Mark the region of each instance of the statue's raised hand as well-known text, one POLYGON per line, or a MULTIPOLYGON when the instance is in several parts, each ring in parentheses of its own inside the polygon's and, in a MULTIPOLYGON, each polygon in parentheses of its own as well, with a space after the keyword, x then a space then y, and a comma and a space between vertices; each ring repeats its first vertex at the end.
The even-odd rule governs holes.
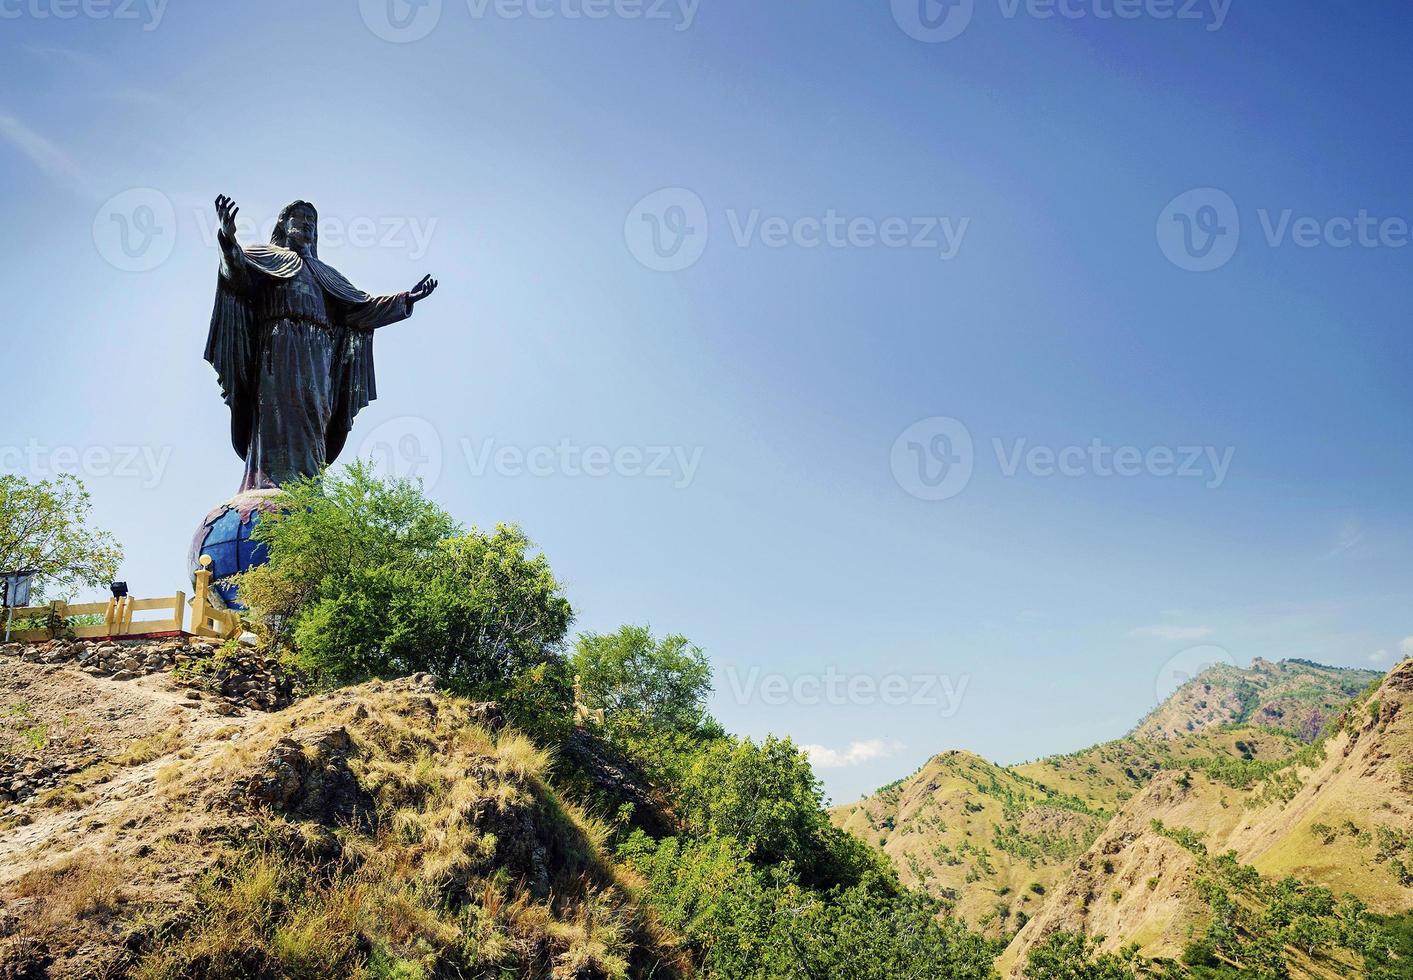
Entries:
POLYGON ((236 219, 239 209, 231 198, 225 195, 221 195, 216 198, 215 205, 220 224, 220 230, 223 236, 233 241, 236 236, 236 219))
POLYGON ((422 278, 417 285, 412 288, 408 293, 409 302, 414 304, 419 301, 429 296, 438 287, 438 281, 429 275, 422 278))

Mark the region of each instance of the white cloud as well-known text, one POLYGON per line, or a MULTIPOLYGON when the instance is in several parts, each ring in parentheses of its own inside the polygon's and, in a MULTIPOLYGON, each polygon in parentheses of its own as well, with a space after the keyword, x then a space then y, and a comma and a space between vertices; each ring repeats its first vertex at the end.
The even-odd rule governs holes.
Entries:
POLYGON ((62 148, 12 116, 0 114, 0 136, 16 148, 47 176, 81 190, 87 182, 81 169, 62 148))
POLYGON ((1368 657, 1369 662, 1374 663, 1382 662, 1388 658, 1388 650, 1382 649, 1375 652, 1368 657))
POLYGON ((874 739, 852 742, 843 752, 820 745, 805 745, 801 747, 816 768, 843 768, 856 766, 878 759, 889 758, 904 747, 901 742, 874 739))
POLYGON ((1130 631, 1128 635, 1133 638, 1154 639, 1169 641, 1187 641, 1203 639, 1212 635, 1214 630, 1209 627, 1201 626, 1181 626, 1162 624, 1137 628, 1130 631))
POLYGON ((1400 651, 1403 657, 1413 657, 1413 636, 1403 638, 1400 644, 1400 651))
POLYGON ((1354 551, 1364 544, 1367 534, 1361 522, 1356 518, 1351 518, 1343 523, 1338 530, 1334 544, 1324 556, 1325 561, 1354 551))

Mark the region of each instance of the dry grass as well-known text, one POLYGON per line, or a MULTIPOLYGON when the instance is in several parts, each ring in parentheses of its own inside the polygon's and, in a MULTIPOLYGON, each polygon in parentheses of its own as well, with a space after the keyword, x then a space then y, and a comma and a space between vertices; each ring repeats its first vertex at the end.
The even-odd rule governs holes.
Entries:
POLYGON ((14 882, 12 891, 18 898, 39 899, 39 921, 54 924, 68 924, 74 920, 112 913, 120 903, 127 876, 121 865, 107 857, 89 852, 84 852, 27 873, 14 882))
POLYGON ((183 736, 181 730, 174 727, 162 731, 149 737, 137 740, 113 756, 111 760, 114 764, 121 766, 133 766, 142 765, 178 750, 183 744, 183 736))
POLYGON ((430 975, 528 977, 627 977, 634 958, 651 960, 658 978, 679 975, 684 957, 635 906, 636 882, 621 871, 605 850, 607 828, 557 796, 546 780, 553 756, 514 732, 492 733, 473 723, 465 705, 453 699, 410 696, 389 685, 371 684, 352 702, 345 694, 309 700, 275 717, 218 757, 217 770, 233 774, 259 764, 274 737, 343 725, 355 743, 348 766, 375 803, 376 821, 369 832, 265 815, 244 848, 230 849, 198 886, 193 918, 155 943, 134 975, 149 980, 197 975, 234 976, 260 975, 417 978, 430 975))
POLYGON ((68 784, 45 791, 37 796, 36 801, 41 808, 72 811, 84 808, 94 802, 95 796, 84 792, 72 784, 68 784))

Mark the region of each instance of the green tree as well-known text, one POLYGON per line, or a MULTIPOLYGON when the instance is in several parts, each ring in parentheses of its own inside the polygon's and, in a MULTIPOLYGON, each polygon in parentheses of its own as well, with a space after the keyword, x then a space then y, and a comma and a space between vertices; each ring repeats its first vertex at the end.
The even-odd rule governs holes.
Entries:
POLYGON ((517 678, 540 665, 553 666, 541 675, 555 692, 556 710, 568 711, 568 687, 561 650, 573 613, 543 555, 531 555, 531 541, 516 527, 498 526, 493 533, 463 530, 446 512, 426 498, 416 483, 378 480, 369 465, 359 462, 342 472, 288 486, 279 512, 262 517, 253 536, 269 547, 270 562, 238 577, 242 598, 271 624, 279 641, 291 640, 303 665, 329 680, 342 682, 421 671, 434 672, 449 688, 494 697, 515 689, 517 678))
POLYGON ((941 980, 991 980, 999 946, 969 932, 953 919, 939 919, 940 906, 923 895, 902 890, 890 873, 870 875, 851 887, 817 891, 795 882, 787 864, 759 869, 735 839, 709 835, 655 841, 638 831, 619 848, 619 855, 647 880, 646 898, 663 924, 685 938, 705 976, 725 980, 775 980, 782 977, 893 980, 898 977, 926 977, 941 980))
POLYGON ((712 689, 712 671, 704 652, 680 635, 670 635, 657 642, 647 627, 624 626, 614 633, 605 635, 587 633, 580 636, 570 663, 574 673, 581 677, 585 699, 592 707, 603 707, 612 725, 627 720, 654 729, 696 730, 706 715, 706 700, 712 689))
POLYGON ((91 498, 80 479, 68 474, 37 482, 15 475, 0 475, 0 571, 32 570, 37 574, 32 585, 32 601, 37 603, 48 598, 69 598, 79 587, 105 587, 116 576, 123 552, 111 534, 88 527, 91 498))
POLYGON ((1103 937, 1091 937, 1084 933, 1054 932, 1030 950, 1023 975, 1031 980, 1134 980, 1137 955, 1137 946, 1128 947, 1116 954, 1101 951, 1103 937))

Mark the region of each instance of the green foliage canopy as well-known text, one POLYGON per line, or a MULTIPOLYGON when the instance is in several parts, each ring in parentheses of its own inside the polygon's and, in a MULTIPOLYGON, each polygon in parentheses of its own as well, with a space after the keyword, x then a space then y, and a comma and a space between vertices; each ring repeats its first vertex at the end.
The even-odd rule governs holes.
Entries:
POLYGON ((47 598, 70 597, 79 587, 106 587, 116 576, 123 552, 111 534, 88 527, 91 499, 81 480, 65 473, 51 480, 33 481, 17 475, 0 475, 0 571, 35 570, 31 601, 37 603, 47 598))
POLYGON ((327 680, 342 682, 422 671, 434 672, 451 689, 492 696, 504 693, 524 673, 552 662, 563 673, 562 647, 573 613, 543 555, 532 555, 530 540, 517 527, 499 526, 491 533, 464 529, 409 481, 379 481, 368 464, 357 462, 344 471, 286 486, 281 511, 263 516, 252 536, 269 546, 270 562, 237 577, 243 600, 265 618, 280 642, 292 641, 302 664, 327 680))

